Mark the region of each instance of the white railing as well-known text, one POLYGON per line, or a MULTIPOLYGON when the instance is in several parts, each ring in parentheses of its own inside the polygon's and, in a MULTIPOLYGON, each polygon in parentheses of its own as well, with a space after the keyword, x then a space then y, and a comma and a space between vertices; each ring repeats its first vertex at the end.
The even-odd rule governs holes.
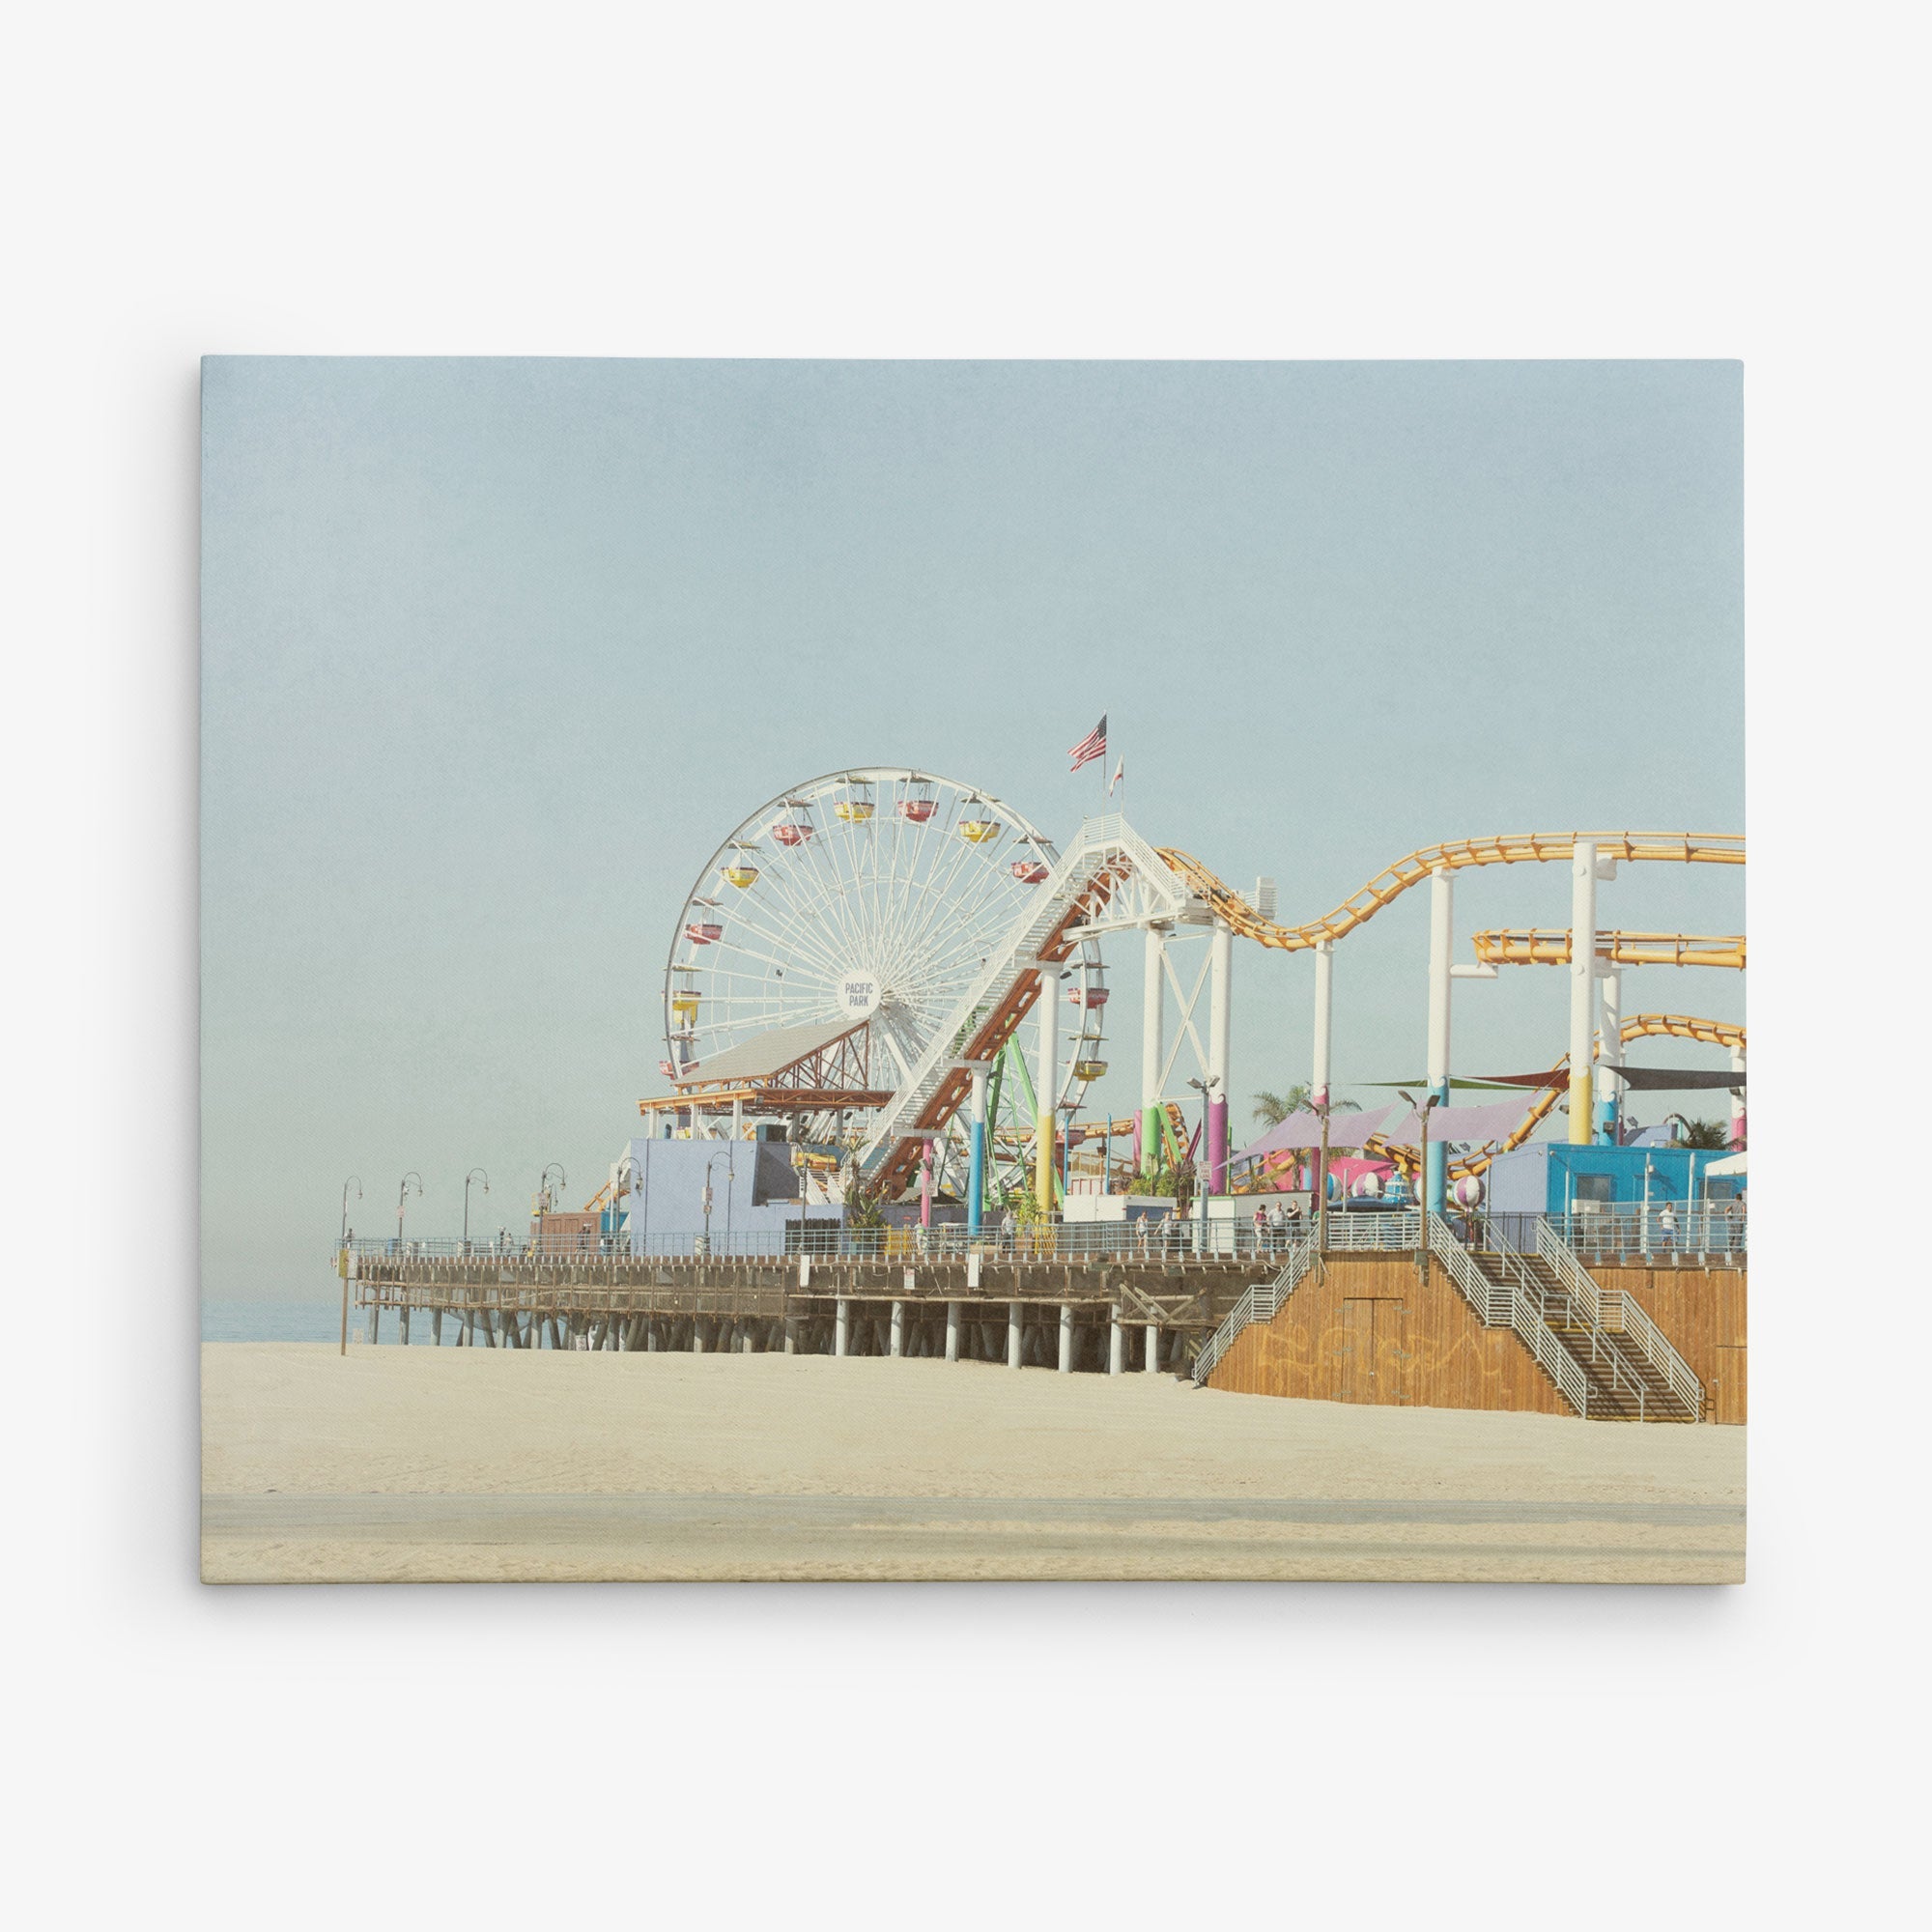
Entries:
POLYGON ((1422 1241, 1421 1216, 1414 1210, 1381 1210, 1350 1212, 1331 1209, 1326 1217, 1326 1247, 1328 1251, 1414 1251, 1422 1241))
POLYGON ((1747 1222, 1741 1202, 1669 1202, 1660 1201, 1650 1204, 1609 1204, 1594 1209, 1578 1209, 1548 1217, 1556 1232, 1577 1254, 1588 1257, 1634 1255, 1645 1257, 1744 1257, 1747 1251, 1747 1222))
POLYGON ((573 1264, 782 1259, 800 1254, 819 1259, 908 1263, 959 1261, 972 1254, 1002 1262, 1098 1260, 1220 1262, 1279 1261, 1304 1237, 1305 1221, 1289 1229, 1256 1228, 1249 1217, 1202 1219, 1198 1214, 1181 1219, 1154 1214, 1122 1221, 987 1224, 977 1233, 958 1223, 866 1229, 841 1226, 836 1218, 813 1216, 802 1233, 798 1220, 751 1232, 653 1230, 649 1235, 549 1235, 540 1240, 480 1242, 427 1238, 404 1241, 352 1237, 344 1245, 355 1255, 378 1260, 491 1263, 545 1262, 573 1264))
POLYGON ((1272 1321, 1317 1259, 1317 1245, 1313 1235, 1296 1245, 1274 1281, 1250 1288, 1198 1353, 1191 1373, 1197 1385, 1205 1383, 1239 1333, 1253 1321, 1272 1321))
POLYGON ((1592 1326, 1629 1338, 1695 1421, 1702 1415, 1703 1388, 1682 1357, 1636 1302, 1621 1291, 1603 1291, 1552 1227, 1545 1222, 1538 1230, 1538 1255, 1553 1271, 1575 1304, 1588 1312, 1592 1326))
POLYGON ((1604 1294, 1607 1328, 1633 1340, 1687 1410, 1690 1420, 1701 1420, 1704 1397, 1701 1383, 1634 1297, 1621 1291, 1609 1291, 1604 1294))
POLYGON ((1536 1253, 1551 1269, 1570 1296, 1573 1306, 1580 1309, 1593 1329, 1605 1326, 1600 1287, 1577 1261, 1574 1253, 1546 1221, 1538 1225, 1536 1253))
POLYGON ((1588 1417, 1589 1378, 1542 1318, 1532 1294, 1512 1275, 1498 1286, 1480 1269, 1439 1216, 1429 1215, 1429 1251, 1443 1262, 1455 1283, 1487 1325, 1509 1325, 1531 1349, 1537 1359, 1579 1416, 1588 1417), (1492 1308, 1499 1298, 1508 1310, 1503 1321, 1497 1321, 1492 1308))

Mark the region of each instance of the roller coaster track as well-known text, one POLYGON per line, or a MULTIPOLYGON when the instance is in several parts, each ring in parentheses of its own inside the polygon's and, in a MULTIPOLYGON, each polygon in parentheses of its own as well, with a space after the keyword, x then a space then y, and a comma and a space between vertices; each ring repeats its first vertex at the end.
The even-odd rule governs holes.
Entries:
POLYGON ((1578 842, 1595 842, 1600 860, 1658 863, 1743 865, 1747 857, 1744 835, 1644 832, 1577 833, 1507 835, 1448 842, 1420 849, 1394 863, 1322 918, 1291 927, 1261 917, 1247 901, 1194 856, 1176 848, 1157 848, 1161 858, 1236 933, 1268 947, 1289 951, 1306 950, 1346 936, 1435 870, 1505 864, 1569 862, 1578 842))
MULTIPOLYGON (((1700 935, 1611 930, 1597 933, 1597 955, 1616 964, 1746 969, 1746 935, 1700 935)), ((1511 929, 1481 932, 1472 936, 1477 962, 1495 965, 1548 964, 1568 966, 1571 959, 1571 935, 1568 929, 1511 929)))
MULTIPOLYGON (((889 1199, 910 1184, 925 1136, 954 1117, 970 1089, 969 1065, 995 1058, 1038 999, 1040 972, 1070 955, 1076 930, 1104 914, 1118 892, 1138 882, 1165 918, 1198 917, 1204 909, 1241 936, 1282 951, 1306 950, 1344 937, 1437 869, 1526 863, 1568 863, 1579 842, 1594 842, 1600 861, 1744 865, 1747 847, 1742 834, 1619 832, 1508 835, 1451 841, 1420 849, 1392 864, 1326 916, 1296 927, 1267 920, 1196 858, 1176 848, 1151 848, 1120 817, 1106 816, 1085 824, 1075 849, 1063 857, 1038 902, 990 960, 878 1121, 860 1157, 872 1180, 889 1199)), ((1521 1130, 1526 1135, 1553 1103, 1553 1094, 1521 1130)))

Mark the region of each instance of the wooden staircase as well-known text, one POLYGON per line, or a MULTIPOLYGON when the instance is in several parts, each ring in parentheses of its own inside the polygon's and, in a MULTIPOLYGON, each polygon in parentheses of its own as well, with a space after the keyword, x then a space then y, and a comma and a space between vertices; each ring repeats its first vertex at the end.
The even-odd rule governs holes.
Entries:
MULTIPOLYGON (((1587 1394, 1580 1412, 1594 1420, 1693 1422, 1700 1419, 1703 1393, 1669 1345, 1620 1293, 1603 1291, 1573 1262, 1569 1268, 1548 1253, 1467 1250, 1468 1260, 1496 1296, 1522 1295, 1579 1373, 1587 1394)), ((1555 1378, 1574 1401, 1575 1382, 1568 1376, 1555 1378)))

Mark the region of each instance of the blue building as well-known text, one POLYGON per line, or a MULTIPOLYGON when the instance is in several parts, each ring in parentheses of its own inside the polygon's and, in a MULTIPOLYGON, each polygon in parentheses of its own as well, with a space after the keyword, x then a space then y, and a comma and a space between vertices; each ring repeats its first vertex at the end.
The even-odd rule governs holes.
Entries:
POLYGON ((1496 1157, 1488 1171, 1488 1208, 1493 1212, 1563 1213, 1611 1206, 1634 1207, 1733 1198, 1743 1187, 1743 1176, 1706 1178, 1705 1169, 1729 1157, 1728 1151, 1645 1146, 1578 1145, 1558 1141, 1535 1142, 1496 1157))
MULTIPOLYGON (((622 1226, 634 1253, 688 1250, 691 1236, 706 1229, 702 1196, 708 1171, 713 1199, 709 1229, 714 1239, 746 1235, 779 1236, 800 1221, 799 1180, 788 1146, 766 1140, 675 1140, 639 1138, 629 1141, 620 1152, 619 1163, 630 1162, 630 1187, 622 1226)), ((841 1208, 813 1202, 808 1214, 814 1227, 838 1227, 843 1219, 841 1208)))

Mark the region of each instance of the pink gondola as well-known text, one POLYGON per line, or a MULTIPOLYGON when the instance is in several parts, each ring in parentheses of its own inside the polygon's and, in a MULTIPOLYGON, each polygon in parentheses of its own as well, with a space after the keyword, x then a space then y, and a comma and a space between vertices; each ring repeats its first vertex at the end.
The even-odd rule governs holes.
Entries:
POLYGON ((774 823, 770 829, 771 836, 779 844, 792 848, 801 846, 815 835, 816 827, 809 821, 797 820, 781 820, 774 823))
POLYGON ((695 945, 706 945, 715 943, 723 937, 724 927, 721 923, 693 922, 687 924, 684 929, 686 937, 695 945))
POLYGON ((1011 863, 1010 871, 1015 878, 1024 884, 1037 884, 1044 882, 1048 878, 1050 869, 1046 863, 1037 860, 1018 860, 1011 863))

